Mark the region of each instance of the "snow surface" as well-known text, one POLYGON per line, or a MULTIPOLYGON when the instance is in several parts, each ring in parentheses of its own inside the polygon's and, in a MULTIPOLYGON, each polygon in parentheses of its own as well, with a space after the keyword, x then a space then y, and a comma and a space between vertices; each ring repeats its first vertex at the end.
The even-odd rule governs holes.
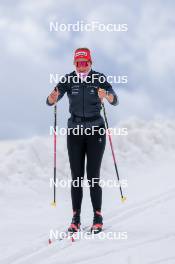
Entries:
MULTIPOLYGON (((73 243, 67 239, 48 245, 49 230, 53 229, 64 231, 70 223, 72 214, 69 188, 57 188, 57 206, 54 210, 49 204, 52 200, 53 190, 49 185, 49 181, 53 174, 53 137, 43 138, 36 137, 26 140, 0 142, 0 204, 1 210, 0 223, 0 264, 7 264, 67 264, 71 263, 86 264, 90 263, 101 264, 112 263, 123 264, 175 264, 175 258, 175 127, 175 120, 156 119, 151 121, 138 120, 133 118, 118 125, 118 127, 127 127, 129 136, 113 136, 113 143, 115 147, 120 177, 128 180, 128 188, 123 189, 127 197, 127 201, 123 204, 120 200, 119 190, 115 188, 103 188, 103 211, 105 232, 127 232, 128 240, 89 239, 81 239, 73 243)), ((66 146, 66 138, 58 136, 57 173, 59 179, 70 179, 70 172, 66 146)), ((107 143, 100 176, 104 179, 116 179, 109 143, 107 143)), ((84 195, 82 209, 82 225, 91 225, 93 216, 88 187, 84 189, 84 195)))

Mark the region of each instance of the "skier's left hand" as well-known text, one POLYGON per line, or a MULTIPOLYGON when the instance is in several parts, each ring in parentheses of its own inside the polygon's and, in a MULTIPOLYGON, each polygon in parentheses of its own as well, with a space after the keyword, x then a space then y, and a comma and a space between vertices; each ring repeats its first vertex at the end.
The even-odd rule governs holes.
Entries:
POLYGON ((106 98, 107 94, 105 90, 100 88, 98 90, 98 95, 101 101, 103 101, 104 98, 106 98))
POLYGON ((114 95, 107 93, 109 92, 105 92, 107 91, 101 88, 99 88, 98 91, 98 95, 101 101, 103 102, 103 99, 106 98, 110 103, 113 102, 114 97, 112 96, 114 95))

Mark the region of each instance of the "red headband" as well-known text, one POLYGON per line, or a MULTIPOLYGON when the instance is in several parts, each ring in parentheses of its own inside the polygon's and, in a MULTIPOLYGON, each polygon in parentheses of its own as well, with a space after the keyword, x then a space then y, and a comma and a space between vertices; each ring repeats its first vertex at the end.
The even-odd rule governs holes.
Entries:
POLYGON ((76 60, 80 58, 83 58, 89 60, 87 61, 91 61, 91 55, 89 50, 85 49, 78 49, 77 51, 76 49, 74 56, 74 60, 76 60))

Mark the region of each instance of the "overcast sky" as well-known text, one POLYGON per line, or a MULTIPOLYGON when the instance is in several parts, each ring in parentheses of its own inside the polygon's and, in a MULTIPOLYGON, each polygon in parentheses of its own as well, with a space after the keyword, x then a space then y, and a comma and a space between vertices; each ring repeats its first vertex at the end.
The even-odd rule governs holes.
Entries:
MULTIPOLYGON (((49 135, 49 127, 53 122, 53 108, 45 105, 46 97, 55 85, 49 83, 49 73, 63 74, 71 72, 73 68, 72 62, 74 49, 84 46, 91 49, 93 60, 93 68, 107 75, 128 75, 128 84, 115 84, 113 87, 119 96, 120 105, 116 107, 107 105, 108 116, 111 125, 115 125, 120 121, 132 117, 151 119, 157 116, 174 117, 175 111, 175 93, 174 89, 175 78, 174 74, 175 64, 175 34, 174 1, 111 1, 82 1, 44 0, 8 1, 0 1, 0 28, 1 32, 0 55, 1 76, 0 81, 1 96, 0 109, 0 139, 21 138, 30 137, 36 135, 49 135), (50 32, 48 24, 52 21, 63 23, 75 23, 80 20, 86 23, 97 21, 101 23, 128 24, 128 32, 50 32)), ((68 115, 68 101, 66 95, 58 105, 58 125, 66 127, 68 115)))

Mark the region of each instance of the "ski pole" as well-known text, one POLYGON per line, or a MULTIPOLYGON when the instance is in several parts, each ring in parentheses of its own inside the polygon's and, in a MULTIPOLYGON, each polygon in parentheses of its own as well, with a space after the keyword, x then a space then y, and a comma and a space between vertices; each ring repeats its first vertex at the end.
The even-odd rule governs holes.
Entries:
POLYGON ((109 131, 109 127, 106 113, 105 106, 103 102, 101 102, 102 107, 104 115, 105 122, 108 133, 108 136, 109 140, 112 153, 114 164, 115 169, 116 173, 120 188, 121 200, 123 203, 126 199, 127 198, 123 196, 123 192, 121 187, 119 175, 118 171, 117 164, 116 160, 113 146, 112 141, 111 135, 109 131))
POLYGON ((55 102, 54 109, 54 198, 52 203, 51 204, 52 207, 56 207, 56 142, 57 144, 56 138, 57 140, 56 135, 57 119, 57 105, 55 102))

